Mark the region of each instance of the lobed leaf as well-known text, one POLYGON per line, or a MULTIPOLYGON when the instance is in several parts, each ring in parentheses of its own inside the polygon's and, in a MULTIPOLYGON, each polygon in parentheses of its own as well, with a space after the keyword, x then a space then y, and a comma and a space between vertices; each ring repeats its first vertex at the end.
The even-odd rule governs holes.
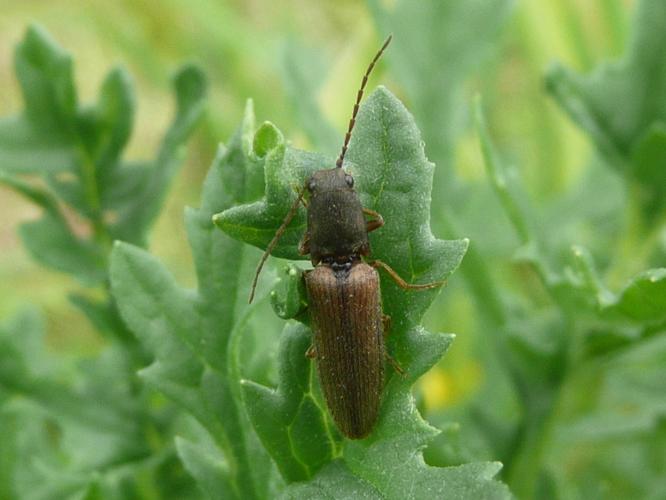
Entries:
POLYGON ((604 305, 609 311, 617 312, 630 319, 643 322, 657 322, 666 318, 666 268, 659 268, 647 270, 632 278, 613 301, 604 305))
POLYGON ((230 473, 228 469, 228 465, 217 448, 204 442, 195 443, 180 437, 176 437, 175 441, 178 454, 188 471, 196 480, 200 488, 211 498, 232 498, 238 494, 233 485, 228 480, 230 473))
POLYGON ((135 105, 132 84, 126 71, 120 67, 110 71, 102 84, 97 104, 82 107, 78 102, 73 82, 71 57, 40 28, 32 26, 15 52, 15 66, 25 104, 23 112, 17 117, 0 119, 0 181, 25 195, 47 211, 39 221, 24 225, 20 232, 25 244, 36 259, 46 266, 74 275, 87 285, 97 285, 105 280, 108 245, 113 237, 145 245, 147 233, 158 213, 170 180, 179 164, 181 147, 202 115, 206 90, 204 75, 193 66, 186 66, 175 77, 177 108, 173 121, 154 162, 137 164, 122 162, 122 153, 132 131, 135 105), (89 236, 78 236, 66 221, 64 215, 70 209, 81 215, 89 227, 89 236), (48 191, 21 179, 19 174, 41 174, 48 187, 48 191))
MULTIPOLYGON (((417 324, 438 291, 406 292, 382 275, 382 296, 384 311, 392 317, 390 337, 391 350, 406 372, 406 378, 391 376, 385 390, 379 420, 372 434, 362 441, 340 441, 321 405, 311 363, 303 357, 309 343, 306 326, 288 326, 282 334, 280 377, 276 391, 250 381, 243 384, 244 403, 257 432, 286 480, 292 483, 284 494, 285 498, 336 497, 422 498, 430 495, 460 497, 466 492, 476 493, 482 497, 506 497, 508 490, 492 479, 499 466, 479 464, 458 469, 428 467, 423 460, 422 450, 438 432, 420 417, 410 392, 411 384, 441 358, 453 337, 426 332, 417 324)), ((354 175, 356 189, 364 205, 382 214, 387 224, 371 235, 372 257, 385 261, 409 282, 429 282, 446 278, 457 268, 467 247, 467 240, 442 241, 434 238, 429 227, 430 193, 434 166, 426 160, 420 135, 411 115, 397 99, 384 88, 379 88, 362 104, 344 167, 354 175)), ((281 135, 272 125, 264 125, 256 134, 271 137, 272 149, 265 150, 265 199, 229 209, 215 216, 215 223, 230 235, 248 243, 265 247, 283 219, 295 196, 294 184, 301 187, 312 171, 332 166, 286 146, 281 135)), ((287 269, 279 292, 273 294, 274 307, 282 317, 299 317, 303 292, 295 282, 301 275, 293 267, 287 269)), ((294 257, 297 244, 304 230, 304 218, 301 213, 290 225, 276 255, 294 257)))
MULTIPOLYGON (((201 116, 205 95, 205 80, 198 69, 186 66, 176 77, 177 112, 157 159, 149 163, 126 163, 121 156, 132 131, 135 104, 131 80, 121 67, 110 71, 100 89, 98 100, 90 106, 79 105, 73 81, 71 57, 40 28, 30 27, 15 53, 15 67, 25 105, 19 116, 0 119, 0 182, 19 192, 43 211, 40 218, 22 225, 19 232, 30 254, 43 265, 72 275, 91 288, 107 282, 109 244, 128 214, 135 218, 133 232, 126 236, 144 245, 146 234, 158 211, 166 189, 178 163, 179 150, 201 116)), ((9 356, 0 372, 0 395, 19 402, 0 408, 3 415, 6 409, 21 424, 15 440, 25 458, 16 464, 11 498, 60 498, 78 496, 88 498, 113 498, 144 495, 145 483, 164 492, 179 482, 187 489, 192 484, 177 477, 178 463, 174 451, 161 445, 169 437, 174 420, 172 407, 152 404, 151 395, 135 378, 136 366, 142 363, 145 354, 123 323, 105 287, 106 298, 95 299, 80 293, 70 298, 114 343, 91 360, 83 359, 73 368, 66 359, 39 356, 38 350, 27 354, 13 338, 0 334, 3 356, 9 356)), ((31 322, 22 317, 23 323, 9 330, 16 339, 31 339, 31 322)), ((0 483, 1 497, 7 488, 0 483)))
POLYGON ((318 399, 312 392, 313 368, 304 355, 311 342, 308 330, 303 325, 287 325, 282 333, 279 355, 280 363, 278 387, 275 391, 250 381, 242 381, 243 401, 257 433, 276 463, 283 477, 290 482, 307 480, 322 466, 334 457, 336 445, 318 399))
POLYGON ((246 294, 243 263, 245 251, 241 244, 214 230, 211 220, 212 214, 229 206, 237 200, 246 200, 256 191, 255 178, 251 174, 254 163, 261 160, 253 156, 251 149, 251 131, 254 121, 252 108, 249 104, 243 122, 227 148, 221 148, 205 180, 201 208, 186 210, 185 219, 198 279, 197 290, 187 290, 179 286, 163 266, 147 252, 131 245, 117 243, 112 253, 110 273, 113 293, 123 318, 155 358, 152 364, 141 372, 145 379, 197 419, 215 442, 205 449, 180 440, 177 447, 188 469, 206 491, 219 487, 235 498, 265 498, 271 472, 265 453, 257 446, 240 405, 240 397, 237 342, 244 329, 244 317, 237 306, 239 297, 246 294))
POLYGON ((43 342, 44 322, 37 312, 29 310, 19 314, 6 324, 0 326, 0 394, 9 396, 6 401, 0 399, 0 414, 11 433, 0 448, 0 457, 13 446, 16 453, 10 476, 0 479, 0 488, 10 489, 13 493, 7 497, 34 498, 59 498, 61 488, 76 490, 96 481, 112 483, 113 469, 121 464, 132 464, 138 471, 142 459, 150 453, 140 423, 146 419, 145 410, 133 395, 127 375, 129 359, 119 350, 108 350, 94 360, 79 359, 78 379, 74 378, 67 359, 46 352, 43 342))
POLYGON ((41 28, 33 26, 28 29, 24 41, 17 46, 15 57, 15 69, 22 88, 27 118, 35 125, 46 131, 56 130, 62 133, 72 133, 74 128, 76 107, 76 93, 73 82, 71 71, 72 64, 71 59, 41 28), (68 124, 69 128, 60 128, 63 123, 68 124))
MULTIPOLYGON (((305 181, 314 171, 324 168, 333 163, 319 155, 287 147, 281 133, 273 124, 266 122, 260 127, 255 137, 255 152, 263 158, 265 190, 265 199, 248 204, 233 206, 215 215, 213 219, 215 225, 234 238, 260 248, 266 248, 288 211, 305 181)), ((298 252, 298 244, 305 229, 305 212, 302 206, 272 252, 274 256, 295 259, 305 259, 298 252)))
POLYGON ((45 266, 72 275, 85 285, 93 286, 103 282, 106 276, 106 257, 102 250, 94 245, 89 241, 84 241, 73 234, 69 226, 61 216, 46 214, 39 220, 25 223, 20 226, 19 233, 27 250, 36 261, 45 266))
POLYGON ((206 90, 206 83, 202 72, 194 66, 185 66, 178 71, 174 78, 173 83, 176 99, 176 113, 159 149, 156 158, 146 171, 126 178, 131 183, 141 180, 139 192, 123 206, 117 208, 119 221, 112 226, 111 231, 114 238, 145 246, 147 233, 158 215, 169 185, 182 158, 182 146, 201 117, 204 109, 206 90))

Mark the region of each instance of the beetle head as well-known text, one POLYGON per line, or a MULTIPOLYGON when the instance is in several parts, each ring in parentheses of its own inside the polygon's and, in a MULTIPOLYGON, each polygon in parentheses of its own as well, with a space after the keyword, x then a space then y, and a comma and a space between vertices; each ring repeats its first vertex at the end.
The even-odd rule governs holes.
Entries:
POLYGON ((306 187, 311 196, 316 196, 317 193, 331 191, 354 191, 354 178, 342 168, 334 168, 330 169, 322 170, 313 173, 306 183, 306 187))

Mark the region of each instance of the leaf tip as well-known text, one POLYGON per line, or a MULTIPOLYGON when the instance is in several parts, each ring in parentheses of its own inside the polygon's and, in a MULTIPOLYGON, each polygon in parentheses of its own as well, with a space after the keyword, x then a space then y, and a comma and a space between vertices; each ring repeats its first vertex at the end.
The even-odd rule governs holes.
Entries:
POLYGON ((111 286, 114 287, 114 278, 119 268, 123 266, 124 262, 135 258, 143 251, 141 248, 129 243, 118 240, 114 240, 110 257, 110 266, 111 286))
POLYGON ((178 92, 188 91, 192 98, 199 99, 203 98, 205 96, 207 88, 207 81, 204 72, 196 65, 192 63, 187 63, 178 69, 174 77, 174 84, 178 92))
POLYGON ((224 229, 223 217, 223 213, 215 213, 211 218, 213 224, 220 229, 224 229))
POLYGON ((543 80, 546 91, 557 98, 558 88, 560 87, 566 82, 570 75, 567 69, 561 64, 557 62, 553 62, 545 69, 543 80))
POLYGON ((254 100, 251 98, 247 98, 245 104, 244 111, 244 115, 246 116, 250 116, 254 117, 254 100))
POLYGON ((24 43, 30 44, 36 43, 41 45, 46 44, 50 45, 54 45, 55 42, 41 24, 35 22, 31 22, 28 26, 25 33, 24 39, 24 43))
POLYGON ((487 473, 486 479, 491 479, 495 477, 501 470, 504 466, 502 462, 498 461, 490 461, 492 462, 488 462, 487 473))
POLYGON ((112 244, 112 257, 113 259, 113 255, 117 254, 124 253, 129 250, 132 246, 132 245, 123 241, 119 240, 114 240, 112 244))
POLYGON ((152 365, 150 365, 138 370, 137 369, 136 373, 139 378, 147 380, 150 375, 150 369, 152 365))
POLYGON ((273 123, 265 120, 255 133, 253 141, 253 150, 257 157, 262 158, 266 156, 268 152, 274 149, 285 142, 282 134, 273 123))
POLYGON ((398 106, 398 107, 406 110, 403 103, 384 85, 378 85, 372 93, 367 98, 366 102, 369 103, 375 100, 382 100, 391 106, 398 106))

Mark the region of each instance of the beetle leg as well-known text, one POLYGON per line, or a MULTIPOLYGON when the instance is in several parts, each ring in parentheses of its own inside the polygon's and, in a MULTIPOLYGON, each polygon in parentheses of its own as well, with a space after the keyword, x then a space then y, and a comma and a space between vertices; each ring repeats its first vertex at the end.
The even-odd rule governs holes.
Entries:
POLYGON ((385 340, 388 336, 390 330, 391 324, 391 317, 388 315, 382 314, 382 315, 383 336, 385 340))
POLYGON ((400 365, 389 353, 385 351, 385 356, 395 371, 403 377, 407 377, 405 372, 400 365))
POLYGON ((305 355, 307 358, 314 359, 317 357, 316 349, 313 343, 310 346, 305 353, 305 355))
POLYGON ((299 243, 298 249, 299 255, 306 255, 310 253, 309 242, 309 233, 306 231, 303 236, 303 237, 299 243))
POLYGON ((401 278, 392 268, 385 263, 379 260, 376 260, 369 263, 372 267, 384 269, 399 286, 404 289, 430 289, 445 285, 446 281, 441 281, 423 284, 412 284, 408 283, 401 278))
MULTIPOLYGON (((293 184, 291 184, 291 187, 293 191, 298 195, 301 191, 301 186, 293 184)), ((308 207, 308 202, 304 197, 300 197, 300 201, 307 210, 308 207)))
MULTIPOLYGON (((405 376, 405 372, 396 360, 384 349, 384 355, 395 371, 404 377, 405 376)), ((383 314, 381 318, 383 327, 383 335, 385 341, 388 336, 391 325, 391 316, 383 314)))
POLYGON ((366 229, 368 233, 373 231, 383 226, 384 222, 383 217, 377 212, 371 209, 363 208, 363 213, 372 217, 375 219, 367 221, 367 229, 366 229))

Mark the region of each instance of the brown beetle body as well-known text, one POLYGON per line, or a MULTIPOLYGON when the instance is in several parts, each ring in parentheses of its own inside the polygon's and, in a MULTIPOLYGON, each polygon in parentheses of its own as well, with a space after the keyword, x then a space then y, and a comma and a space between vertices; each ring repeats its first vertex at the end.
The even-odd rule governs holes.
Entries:
POLYGON ((304 274, 314 337, 312 355, 317 361, 320 382, 327 405, 340 431, 349 438, 358 439, 366 436, 372 429, 377 417, 383 384, 385 350, 384 346, 379 278, 377 271, 361 260, 361 256, 369 254, 368 226, 358 194, 353 190, 354 178, 339 167, 315 172, 305 184, 309 194, 307 230, 300 245, 300 253, 309 255, 315 269, 304 274))
POLYGON ((389 37, 370 64, 363 78, 340 155, 335 168, 316 171, 309 178, 267 248, 257 268, 250 296, 251 303, 261 267, 304 201, 305 190, 309 193, 307 208, 307 229, 299 246, 300 255, 309 255, 314 268, 304 274, 314 342, 307 355, 317 361, 320 382, 327 405, 334 420, 342 434, 351 439, 361 439, 371 432, 377 419, 384 382, 384 362, 387 357, 401 371, 386 351, 384 343, 385 317, 382 312, 379 277, 375 267, 382 267, 404 289, 426 289, 440 286, 442 282, 417 285, 407 284, 386 264, 377 260, 368 264, 362 259, 370 254, 368 233, 383 226, 383 220, 378 213, 364 208, 355 190, 353 177, 342 168, 345 155, 368 76, 391 39, 389 37), (375 218, 366 221, 365 214, 375 218))
POLYGON ((334 271, 329 265, 320 265, 305 275, 313 333, 313 343, 322 390, 328 407, 334 420, 343 435, 353 439, 363 438, 370 433, 377 418, 383 385, 385 357, 380 297, 379 278, 377 270, 358 260, 347 270, 334 271))

